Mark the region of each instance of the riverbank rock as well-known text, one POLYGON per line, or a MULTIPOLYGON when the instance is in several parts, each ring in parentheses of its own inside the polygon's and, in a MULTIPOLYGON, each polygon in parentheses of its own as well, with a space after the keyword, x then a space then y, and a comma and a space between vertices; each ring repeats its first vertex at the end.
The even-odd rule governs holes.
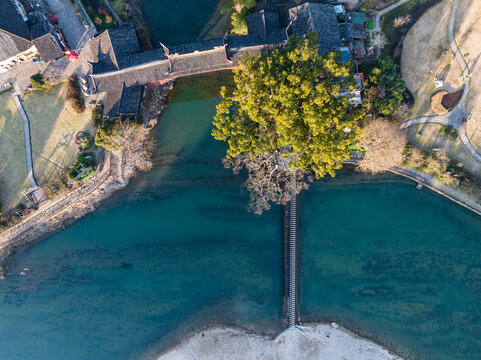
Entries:
POLYGON ((241 329, 223 328, 215 328, 209 329, 192 337, 182 344, 160 356, 156 360, 191 360, 196 359, 211 360, 255 360, 259 359, 270 360, 290 360, 294 359, 303 360, 402 360, 402 358, 383 347, 371 341, 358 336, 344 328, 330 324, 311 324, 306 326, 290 327, 274 339, 264 336, 253 334, 241 329))

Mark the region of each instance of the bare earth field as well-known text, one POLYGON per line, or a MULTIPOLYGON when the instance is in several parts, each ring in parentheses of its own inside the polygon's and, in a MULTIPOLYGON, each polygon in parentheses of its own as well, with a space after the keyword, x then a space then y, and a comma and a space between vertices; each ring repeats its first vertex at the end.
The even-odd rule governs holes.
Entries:
POLYGON ((77 155, 75 144, 75 136, 78 131, 83 131, 93 134, 93 129, 90 123, 90 110, 88 109, 80 114, 75 113, 66 102, 66 88, 62 83, 47 90, 27 92, 23 97, 23 104, 30 122, 31 137, 35 177, 40 186, 49 180, 49 178, 57 176, 63 170, 73 163, 77 155))
POLYGON ((0 190, 0 196, 2 200, 4 211, 14 207, 20 202, 22 192, 26 190, 30 187, 27 178, 27 173, 23 125, 22 120, 18 112, 10 92, 0 93, 0 190))
POLYGON ((467 130, 467 134, 470 138, 471 142, 474 147, 481 147, 481 60, 481 1, 477 0, 460 0, 454 28, 455 39, 460 49, 468 64, 469 69, 472 75, 471 77, 470 92, 467 104, 468 115, 467 130))
MULTIPOLYGON (((426 115, 435 115, 430 106, 430 100, 433 94, 441 90, 452 93, 463 88, 463 80, 461 76, 461 69, 453 54, 449 49, 448 28, 452 4, 451 0, 444 0, 427 11, 413 26, 409 31, 403 43, 403 50, 401 58, 401 72, 408 88, 413 94, 416 101, 410 115, 411 118, 426 115), (439 88, 435 88, 435 78, 443 80, 444 86, 439 88)), ((463 18, 463 9, 458 8, 458 18, 463 18)), ((468 2, 473 0, 462 0, 468 2)))

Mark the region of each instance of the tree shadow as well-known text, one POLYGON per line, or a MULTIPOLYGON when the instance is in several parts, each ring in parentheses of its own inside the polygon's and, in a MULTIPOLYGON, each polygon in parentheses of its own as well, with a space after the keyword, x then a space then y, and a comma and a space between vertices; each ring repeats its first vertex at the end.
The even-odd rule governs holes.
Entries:
POLYGON ((49 89, 38 92, 33 92, 25 95, 24 103, 24 107, 30 122, 32 148, 33 164, 37 182, 40 185, 48 179, 55 172, 60 173, 75 156, 75 148, 73 144, 75 133, 83 128, 83 124, 79 124, 79 129, 74 129, 75 125, 71 123, 80 117, 66 109, 66 90, 63 83, 49 89))

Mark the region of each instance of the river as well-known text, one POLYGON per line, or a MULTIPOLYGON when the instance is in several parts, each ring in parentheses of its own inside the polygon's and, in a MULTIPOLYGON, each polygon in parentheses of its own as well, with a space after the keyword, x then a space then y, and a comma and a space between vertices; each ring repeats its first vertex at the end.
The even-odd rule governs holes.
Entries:
POLYGON ((143 5, 142 12, 151 32, 154 46, 159 47, 159 40, 165 45, 170 45, 190 42, 220 37, 224 36, 228 23, 228 14, 222 15, 220 11, 221 4, 219 0, 204 0, 200 1, 192 0, 142 0, 143 5))
MULTIPOLYGON (((144 359, 165 349, 183 336, 211 323, 231 324, 274 334, 282 329, 282 306, 284 290, 283 219, 282 208, 276 207, 262 216, 247 213, 247 196, 240 192, 241 179, 222 167, 220 160, 226 149, 210 136, 212 118, 217 100, 218 77, 214 85, 203 78, 190 78, 177 82, 175 96, 155 129, 158 144, 153 170, 136 178, 124 191, 116 194, 96 211, 77 221, 66 229, 16 256, 8 278, 0 283, 0 359, 144 359), (27 267, 26 275, 19 275, 27 267)), ((313 184, 300 200, 301 262, 300 307, 302 320, 326 320, 339 322, 419 360, 478 359, 481 352, 481 219, 447 200, 396 177, 386 176, 375 178, 345 174, 337 178, 313 184)))

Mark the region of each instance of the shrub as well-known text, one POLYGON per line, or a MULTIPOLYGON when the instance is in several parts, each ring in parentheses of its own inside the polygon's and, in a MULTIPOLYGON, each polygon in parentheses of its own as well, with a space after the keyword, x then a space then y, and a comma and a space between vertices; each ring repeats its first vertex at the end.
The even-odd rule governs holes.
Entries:
POLYGON ((45 86, 45 81, 43 75, 40 73, 36 73, 38 74, 35 74, 30 77, 30 81, 34 89, 39 90, 43 89, 45 86))
POLYGON ((231 17, 232 31, 232 33, 239 35, 247 34, 248 30, 247 21, 247 14, 244 8, 243 10, 242 8, 241 12, 234 12, 231 17))
POLYGON ((93 143, 92 138, 90 135, 86 134, 83 134, 85 135, 81 137, 78 142, 78 145, 81 151, 88 149, 93 143))
POLYGON ((105 119, 98 129, 96 134, 95 143, 96 145, 101 146, 107 150, 112 151, 120 150, 124 148, 128 143, 139 124, 129 121, 113 120, 109 120, 105 119))
POLYGON ((439 130, 439 134, 443 136, 447 136, 452 139, 456 139, 457 137, 457 132, 455 128, 451 126, 444 126, 439 130))
POLYGON ((100 105, 96 105, 92 110, 92 113, 91 118, 93 123, 98 126, 99 125, 101 124, 103 116, 103 105, 99 104, 100 105))
POLYGON ((228 0, 223 6, 221 10, 221 14, 235 10, 239 13, 242 8, 250 9, 256 6, 256 0, 228 0))
POLYGON ((78 157, 74 163, 69 169, 67 173, 67 178, 70 180, 77 180, 84 181, 85 177, 92 173, 92 171, 95 170, 97 163, 95 159, 92 155, 82 153, 78 157), (94 169, 89 171, 85 170, 90 167, 94 169), (80 175, 81 179, 77 179, 80 175))
POLYGON ((85 105, 80 85, 77 76, 69 76, 67 83, 67 100, 75 111, 79 114, 85 110, 85 105))
POLYGON ((404 91, 407 89, 403 79, 398 75, 396 65, 391 57, 381 57, 370 67, 366 79, 366 86, 368 91, 365 92, 366 96, 367 107, 373 109, 376 114, 383 116, 389 116, 396 111, 399 104, 403 98, 404 91))
POLYGON ((408 144, 405 150, 405 156, 404 165, 408 167, 416 169, 429 174, 445 184, 449 184, 453 181, 452 177, 448 174, 449 160, 447 156, 442 152, 435 152, 425 153, 421 150, 408 144))

